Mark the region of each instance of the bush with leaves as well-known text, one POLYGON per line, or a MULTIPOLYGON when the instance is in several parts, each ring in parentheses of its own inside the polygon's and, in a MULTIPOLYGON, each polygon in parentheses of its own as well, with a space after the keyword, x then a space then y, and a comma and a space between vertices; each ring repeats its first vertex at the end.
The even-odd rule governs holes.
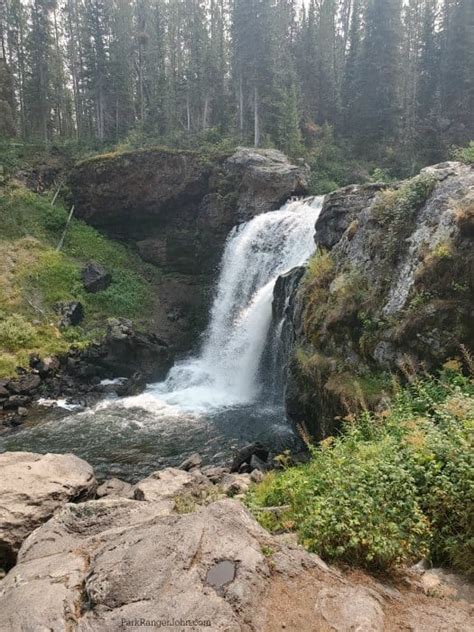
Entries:
POLYGON ((308 464, 287 469, 279 474, 272 473, 249 493, 248 503, 263 526, 273 530, 296 529, 301 543, 330 561, 338 561, 375 570, 387 569, 414 562, 427 556, 435 563, 452 565, 470 576, 474 575, 473 531, 474 519, 474 458, 472 448, 472 432, 474 421, 474 387, 471 380, 460 373, 459 366, 444 369, 439 377, 411 378, 411 383, 398 391, 389 409, 379 414, 364 413, 346 423, 340 437, 327 439, 318 448, 310 446, 312 458, 308 464), (276 506, 282 508, 280 512, 265 509, 276 506))
POLYGON ((15 351, 26 345, 30 345, 34 342, 36 335, 36 330, 28 321, 18 314, 14 314, 0 320, 0 348, 10 351, 15 351))
POLYGON ((465 147, 456 147, 451 149, 451 154, 454 160, 457 160, 466 164, 474 164, 474 141, 470 141, 470 143, 465 147))

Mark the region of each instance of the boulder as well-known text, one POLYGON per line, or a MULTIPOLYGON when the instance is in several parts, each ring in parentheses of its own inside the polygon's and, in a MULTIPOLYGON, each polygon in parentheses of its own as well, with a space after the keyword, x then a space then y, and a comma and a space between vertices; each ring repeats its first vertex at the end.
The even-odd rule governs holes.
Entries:
POLYGON ((35 355, 31 355, 29 363, 31 368, 39 374, 43 378, 50 377, 56 373, 60 368, 60 364, 59 360, 55 357, 47 357, 43 359, 35 355))
POLYGON ((84 287, 89 293, 96 293, 104 290, 108 288, 112 281, 112 276, 103 266, 94 262, 90 262, 81 270, 81 276, 84 287))
POLYGON ((13 410, 18 408, 23 407, 31 403, 31 397, 26 395, 11 395, 7 400, 3 402, 3 408, 6 410, 13 410))
POLYGON ((0 385, 0 397, 1 399, 5 399, 9 397, 10 396, 10 392, 9 391, 6 387, 5 385, 0 385))
POLYGON ((114 389, 117 395, 121 397, 138 395, 144 391, 146 387, 146 380, 142 373, 137 371, 129 378, 115 385, 114 389))
POLYGON ((20 545, 31 532, 51 517, 58 508, 70 501, 82 501, 94 495, 96 486, 94 473, 90 465, 73 455, 48 454, 44 455, 22 452, 7 452, 0 455, 0 567, 9 568, 14 564, 20 545))
POLYGON ((55 305, 55 311, 59 314, 60 318, 58 325, 61 328, 65 328, 79 325, 82 321, 84 317, 84 309, 82 304, 78 301, 71 301, 69 302, 60 302, 55 305))
POLYGON ((98 486, 96 494, 98 498, 109 497, 117 497, 130 498, 133 493, 133 486, 129 483, 120 479, 116 478, 112 478, 106 480, 98 486))
POLYGON ((113 632, 124 627, 162 627, 173 620, 173 627, 233 632, 274 632, 282 628, 292 632, 311 632, 319 630, 382 632, 386 629, 401 630, 472 630, 469 605, 463 601, 439 600, 416 593, 398 592, 360 573, 346 576, 326 566, 321 560, 290 541, 267 534, 239 502, 227 499, 215 502, 191 514, 168 514, 160 502, 141 502, 120 498, 106 498, 77 505, 68 504, 26 539, 18 556, 18 563, 0 583, 0 608, 3 626, 10 632, 33 630, 92 632, 113 632))
POLYGON ((171 500, 180 496, 189 495, 199 498, 206 495, 212 485, 208 479, 198 471, 187 472, 176 468, 166 468, 166 469, 155 472, 135 485, 133 495, 136 500, 151 502, 166 500, 171 500))
POLYGON ((250 471, 252 472, 256 470, 258 470, 262 472, 266 472, 269 468, 269 464, 265 461, 264 461, 255 454, 252 454, 250 461, 250 471))
POLYGON ((250 467, 252 456, 256 456, 261 462, 266 463, 269 456, 269 450, 260 443, 259 442, 255 442, 242 447, 235 455, 231 467, 231 472, 238 472, 242 465, 246 464, 250 467))
POLYGON ((10 381, 7 386, 8 389, 11 393, 19 395, 30 395, 37 391, 41 383, 41 379, 39 375, 31 373, 31 374, 22 375, 18 379, 10 381))
POLYGON ((178 468, 185 471, 189 471, 199 469, 202 463, 202 457, 197 453, 193 453, 180 464, 178 468))
POLYGON ((108 376, 132 378, 125 383, 121 394, 136 394, 142 391, 146 384, 146 380, 160 380, 164 378, 172 365, 173 357, 172 352, 167 343, 153 333, 147 333, 137 332, 131 320, 120 318, 110 318, 107 324, 107 332, 105 338, 100 344, 92 345, 78 354, 73 352, 73 360, 78 362, 78 369, 87 365, 94 367, 94 371, 108 376))
POLYGON ((222 480, 225 475, 229 473, 229 469, 225 467, 219 466, 207 466, 201 469, 202 472, 212 483, 217 484, 222 480))
POLYGON ((250 478, 253 483, 260 483, 264 479, 264 475, 262 471, 259 469, 254 469, 250 474, 250 478))
POLYGON ((220 481, 219 486, 222 492, 229 497, 240 496, 246 493, 250 487, 251 483, 251 479, 250 474, 245 473, 241 474, 230 473, 225 475, 220 481))

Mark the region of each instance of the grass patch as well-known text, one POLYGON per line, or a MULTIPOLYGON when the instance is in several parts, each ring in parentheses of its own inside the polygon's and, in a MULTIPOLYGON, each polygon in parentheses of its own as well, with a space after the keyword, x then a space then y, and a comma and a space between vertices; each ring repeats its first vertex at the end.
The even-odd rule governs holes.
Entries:
POLYGON ((65 351, 72 344, 84 345, 99 338, 109 317, 125 317, 137 319, 139 324, 144 325, 153 318, 153 293, 150 288, 151 283, 158 281, 161 271, 145 263, 125 246, 107 238, 80 220, 72 219, 61 253, 56 248, 67 220, 68 211, 59 203, 52 207, 49 195, 37 195, 14 182, 0 189, 0 218, 2 225, 0 246, 0 375, 11 376, 17 366, 26 366, 29 353, 48 355, 65 351), (81 269, 87 261, 94 261, 101 264, 112 273, 112 283, 105 291, 94 294, 85 292, 81 278, 81 269), (55 303, 79 299, 84 307, 85 319, 80 328, 59 331, 55 324, 58 319, 55 309, 55 303))
POLYGON ((473 533, 474 483, 474 459, 472 447, 472 432, 474 424, 474 387, 472 379, 461 375, 459 362, 446 364, 439 377, 412 377, 408 386, 398 389, 388 409, 378 413, 363 412, 354 420, 346 422, 340 436, 327 439, 318 447, 310 446, 312 458, 308 464, 288 468, 280 474, 272 473, 250 491, 246 501, 261 524, 272 531, 295 530, 306 548, 333 562, 342 562, 372 570, 384 570, 415 562, 427 556, 436 564, 448 564, 474 577, 473 533), (282 512, 264 510, 270 507, 282 507, 282 512))

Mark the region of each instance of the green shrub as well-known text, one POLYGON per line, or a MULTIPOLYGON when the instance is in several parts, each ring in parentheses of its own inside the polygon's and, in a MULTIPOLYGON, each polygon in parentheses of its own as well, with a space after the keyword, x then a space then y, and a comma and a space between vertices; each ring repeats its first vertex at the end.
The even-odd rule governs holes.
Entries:
POLYGON ((391 264, 400 254, 406 238, 410 233, 416 213, 425 202, 434 188, 436 181, 433 177, 426 175, 420 175, 410 180, 397 189, 389 189, 379 193, 372 207, 372 215, 384 228, 384 237, 382 241, 382 246, 385 252, 387 264, 391 264))
POLYGON ((451 153, 453 159, 462 162, 466 164, 474 164, 474 141, 470 141, 469 145, 465 147, 456 147, 452 148, 451 153))
POLYGON ((410 384, 397 392, 389 409, 377 414, 363 413, 353 422, 347 422, 340 437, 328 439, 317 448, 311 448, 312 458, 309 464, 289 468, 279 474, 272 473, 250 492, 247 502, 263 526, 273 530, 296 529, 301 543, 331 561, 341 561, 373 570, 388 569, 419 560, 428 555, 434 563, 451 565, 472 576, 474 572, 473 532, 474 518, 474 464, 472 446, 472 433, 474 422, 474 385, 454 367, 444 369, 440 377, 413 378, 410 384), (281 511, 265 511, 269 507, 282 507, 281 511))
POLYGON ((36 329, 24 318, 18 314, 14 314, 0 320, 0 348, 9 351, 16 351, 25 346, 29 346, 34 343, 36 336, 36 329))

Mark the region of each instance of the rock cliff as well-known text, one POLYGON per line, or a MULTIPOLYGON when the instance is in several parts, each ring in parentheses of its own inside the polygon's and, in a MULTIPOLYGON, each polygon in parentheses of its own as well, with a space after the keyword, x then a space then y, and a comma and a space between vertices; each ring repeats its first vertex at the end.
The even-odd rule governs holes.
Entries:
POLYGON ((194 152, 156 149, 99 156, 81 163, 72 170, 70 182, 76 215, 108 235, 132 244, 144 260, 160 268, 163 273, 156 289, 160 299, 156 317, 156 334, 180 349, 187 349, 192 345, 197 331, 202 330, 207 312, 208 292, 221 256, 225 240, 232 227, 258 214, 279 208, 290 196, 304 194, 307 187, 308 167, 292 165, 281 152, 274 150, 255 150, 240 148, 233 155, 210 158, 194 152))
POLYGON ((332 433, 337 425, 337 419, 363 406, 383 406, 384 395, 392 388, 391 374, 404 378, 417 369, 435 370, 450 358, 458 358, 462 363, 466 351, 474 347, 473 281, 474 277, 474 168, 453 162, 426 168, 414 179, 394 185, 374 184, 347 187, 327 196, 317 223, 315 239, 318 249, 296 291, 294 285, 301 273, 298 269, 277 284, 274 306, 278 313, 285 306, 287 318, 286 335, 293 348, 289 365, 286 397, 289 416, 319 440, 332 433))

